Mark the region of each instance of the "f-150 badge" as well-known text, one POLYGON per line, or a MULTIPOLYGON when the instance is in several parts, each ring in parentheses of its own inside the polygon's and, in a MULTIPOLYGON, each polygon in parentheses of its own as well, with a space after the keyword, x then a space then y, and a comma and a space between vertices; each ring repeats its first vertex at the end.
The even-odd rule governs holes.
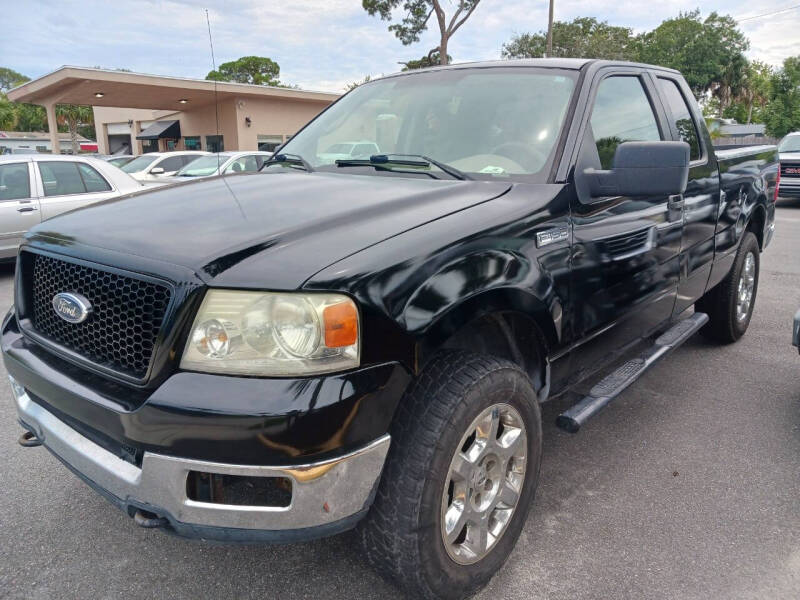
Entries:
POLYGON ((538 248, 540 248, 550 244, 566 240, 569 234, 568 230, 565 226, 564 228, 557 228, 537 233, 536 238, 538 248))

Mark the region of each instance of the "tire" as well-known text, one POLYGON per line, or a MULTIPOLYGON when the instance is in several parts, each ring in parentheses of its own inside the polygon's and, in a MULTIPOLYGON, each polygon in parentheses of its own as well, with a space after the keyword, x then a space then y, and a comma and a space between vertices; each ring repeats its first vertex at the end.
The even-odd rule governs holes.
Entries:
POLYGON ((733 264, 729 273, 716 287, 706 293, 695 305, 696 311, 708 313, 709 321, 701 330, 701 334, 712 340, 726 344, 735 342, 743 336, 749 325, 756 299, 760 266, 760 259, 758 241, 752 232, 746 231, 742 239, 733 264), (747 279, 752 279, 746 310, 741 310, 742 305, 740 301, 741 285, 748 289, 747 279), (750 260, 752 263, 752 275, 748 276, 750 260))
POLYGON ((357 532, 368 561, 377 571, 400 586, 412 598, 456 599, 470 596, 484 586, 507 559, 520 535, 530 509, 538 480, 541 457, 541 418, 537 396, 527 375, 513 363, 489 356, 452 350, 434 357, 411 385, 398 410, 392 426, 392 443, 374 504, 357 532), (481 548, 477 508, 488 506, 479 514, 492 516, 482 521, 496 526, 486 538, 488 549, 483 556, 471 556, 471 548, 481 548), (442 523, 456 523, 450 535, 453 543, 446 542, 442 523), (476 419, 482 416, 484 428, 477 430, 476 419), (516 503, 508 513, 514 499, 508 488, 517 492, 516 503), (461 456, 468 454, 472 460, 462 461, 461 456), (490 434, 482 437, 488 427, 490 434))

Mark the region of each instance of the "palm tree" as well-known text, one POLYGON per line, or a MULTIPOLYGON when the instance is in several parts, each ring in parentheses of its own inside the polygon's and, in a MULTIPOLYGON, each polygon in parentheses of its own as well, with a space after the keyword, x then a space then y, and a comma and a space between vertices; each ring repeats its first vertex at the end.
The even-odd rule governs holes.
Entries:
POLYGON ((69 131, 73 154, 78 154, 80 147, 78 140, 78 127, 82 124, 86 124, 93 121, 93 112, 91 107, 78 105, 58 105, 56 108, 56 114, 59 125, 67 125, 69 131))

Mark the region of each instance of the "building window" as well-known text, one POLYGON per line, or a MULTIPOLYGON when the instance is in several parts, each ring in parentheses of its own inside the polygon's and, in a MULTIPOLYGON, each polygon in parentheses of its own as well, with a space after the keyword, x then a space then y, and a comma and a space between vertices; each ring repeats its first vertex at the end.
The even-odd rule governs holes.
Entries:
POLYGON ((201 140, 200 136, 188 136, 184 138, 184 146, 185 150, 194 150, 198 151, 201 150, 201 140))
POLYGON ((259 151, 274 152, 275 149, 283 143, 283 135, 258 135, 257 138, 259 151))
POLYGON ((158 152, 159 150, 158 140, 142 140, 142 149, 143 153, 158 152))
POLYGON ((176 144, 177 140, 172 139, 168 139, 166 142, 166 150, 169 151, 174 151, 176 148, 176 144))
POLYGON ((37 145, 36 148, 37 152, 42 153, 48 153, 49 151, 49 149, 44 145, 37 145))
POLYGON ((220 152, 224 151, 224 143, 222 135, 206 135, 206 150, 210 152, 220 152))

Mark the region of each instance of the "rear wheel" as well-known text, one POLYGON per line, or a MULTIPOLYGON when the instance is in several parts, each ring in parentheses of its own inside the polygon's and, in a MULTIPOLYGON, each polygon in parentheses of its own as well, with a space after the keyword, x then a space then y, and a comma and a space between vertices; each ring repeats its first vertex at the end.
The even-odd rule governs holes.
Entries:
POLYGON ((457 351, 434 357, 413 384, 396 415, 392 431, 392 445, 374 505, 358 531, 368 560, 380 572, 393 580, 414 598, 463 598, 483 587, 507 559, 523 527, 535 493, 541 455, 541 423, 538 400, 528 377, 515 364, 492 357, 457 351))
POLYGON ((708 313, 709 322, 700 332, 707 337, 722 343, 733 343, 744 335, 751 319, 757 293, 760 262, 758 241, 752 232, 745 232, 731 269, 725 279, 713 289, 706 293, 696 304, 697 311, 708 313))

